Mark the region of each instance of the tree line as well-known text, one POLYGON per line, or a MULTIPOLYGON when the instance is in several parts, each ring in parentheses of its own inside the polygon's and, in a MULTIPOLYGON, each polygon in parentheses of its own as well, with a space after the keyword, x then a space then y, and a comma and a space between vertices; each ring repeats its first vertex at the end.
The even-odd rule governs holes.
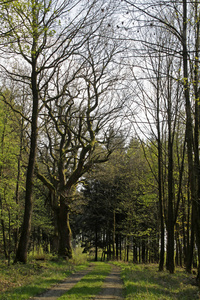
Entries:
POLYGON ((200 243, 199 234, 199 42, 199 1, 167 1, 153 0, 149 2, 125 0, 121 1, 60 1, 32 0, 28 1, 1 1, 0 62, 1 73, 0 132, 1 152, 0 177, 1 251, 9 261, 13 256, 15 261, 26 262, 28 253, 32 249, 40 247, 68 258, 72 258, 72 241, 79 241, 86 251, 93 249, 97 260, 99 248, 103 256, 137 262, 157 262, 161 272, 165 264, 170 273, 174 273, 176 265, 185 266, 190 273, 193 266, 197 267, 199 276, 200 243))

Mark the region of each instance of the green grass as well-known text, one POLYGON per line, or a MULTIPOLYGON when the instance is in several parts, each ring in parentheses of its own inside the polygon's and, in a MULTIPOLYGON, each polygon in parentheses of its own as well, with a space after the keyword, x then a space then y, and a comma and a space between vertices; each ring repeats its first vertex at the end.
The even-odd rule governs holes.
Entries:
POLYGON ((164 300, 170 300, 174 299, 187 300, 191 300, 200 299, 200 293, 198 287, 194 285, 196 280, 190 275, 186 273, 184 269, 177 268, 176 273, 172 275, 166 271, 162 272, 158 272, 158 266, 153 264, 149 265, 138 265, 121 263, 117 263, 122 269, 121 276, 124 282, 125 287, 126 299, 143 300, 157 300, 155 299, 164 300))
MULTIPOLYGON (((0 300, 24 300, 43 292, 51 286, 66 278, 73 272, 87 268, 89 264, 86 260, 86 256, 81 254, 80 249, 74 259, 69 261, 63 260, 50 260, 46 258, 42 261, 37 261, 33 259, 27 264, 17 264, 8 266, 0 259, 0 300)), ((149 265, 143 265, 119 262, 114 262, 122 269, 121 276, 124 282, 126 300, 134 299, 135 300, 171 300, 175 299, 186 300, 191 300, 200 299, 200 291, 195 284, 195 276, 187 274, 184 269, 178 268, 173 276, 166 271, 162 272, 158 272, 158 266, 153 264, 149 265)), ((110 265, 105 262, 95 262, 92 271, 85 276, 69 291, 58 300, 83 300, 94 298, 99 292, 103 282, 110 270, 110 265)))
POLYGON ((111 265, 101 262, 95 262, 94 264, 95 266, 93 270, 88 274, 83 277, 74 287, 65 294, 59 298, 57 299, 62 300, 83 300, 94 298, 100 291, 104 280, 109 273, 111 269, 111 265))
POLYGON ((0 260, 0 300, 24 300, 43 292, 51 286, 59 282, 67 277, 74 272, 88 267, 88 263, 85 258, 85 257, 80 254, 73 259, 69 261, 63 260, 57 260, 52 261, 47 259, 43 261, 37 261, 33 260, 26 264, 17 264, 8 266, 0 260))

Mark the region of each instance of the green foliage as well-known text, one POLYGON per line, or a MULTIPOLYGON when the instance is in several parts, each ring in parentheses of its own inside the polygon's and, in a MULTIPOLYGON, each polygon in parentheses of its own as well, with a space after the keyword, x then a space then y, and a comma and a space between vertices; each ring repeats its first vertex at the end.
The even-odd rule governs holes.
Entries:
MULTIPOLYGON (((0 216, 2 227, 3 233, 5 237, 4 246, 5 250, 9 251, 13 251, 13 246, 11 247, 10 237, 13 233, 13 231, 19 229, 19 222, 21 214, 19 209, 21 208, 20 204, 16 198, 16 192, 18 172, 18 164, 20 157, 20 126, 19 121, 16 116, 14 112, 0 99, 0 216), (6 249, 5 241, 9 240, 9 249, 6 249)), ((20 171, 19 193, 23 194, 24 180, 23 168, 20 171)), ((0 237, 0 243, 2 243, 1 236, 0 237)), ((5 98, 6 97, 10 96, 5 94, 5 98)))
POLYGON ((104 246, 101 237, 101 233, 104 230, 112 230, 113 224, 113 209, 115 201, 114 194, 114 188, 112 185, 96 180, 88 181, 84 187, 84 196, 88 204, 83 205, 83 211, 81 216, 76 220, 79 224, 79 230, 83 232, 84 238, 84 245, 90 245, 89 248, 96 246, 103 248, 104 246), (96 232, 98 233, 98 237, 96 236, 96 232))
POLYGON ((120 227, 124 235, 131 235, 135 238, 140 237, 148 237, 154 238, 157 232, 158 225, 157 221, 158 217, 157 204, 157 196, 150 171, 148 166, 139 140, 133 139, 130 143, 126 154, 125 163, 123 167, 123 172, 121 172, 118 179, 120 182, 120 188, 118 193, 119 205, 119 209, 125 216, 120 227))
MULTIPOLYGON (((52 1, 40 1, 7 1, 4 3, 1 2, 1 16, 4 27, 6 32, 6 40, 10 42, 6 46, 10 47, 14 52, 19 53, 30 63, 31 57, 36 57, 40 53, 43 46, 43 39, 47 39, 47 36, 52 37, 54 36, 56 32, 54 28, 51 28, 51 22, 49 22, 48 27, 44 20, 51 11, 52 1), (35 42, 39 42, 41 45, 38 44, 35 48, 31 47, 31 38, 33 37, 35 42)), ((52 18, 55 18, 57 15, 56 11, 52 12, 52 18)))
POLYGON ((116 151, 111 155, 110 160, 103 165, 91 172, 87 179, 83 188, 83 193, 86 202, 83 206, 82 213, 75 221, 74 227, 77 233, 81 232, 84 241, 85 251, 95 246, 100 248, 113 247, 113 243, 116 242, 115 238, 117 234, 121 236, 121 239, 130 243, 140 245, 142 240, 148 243, 148 248, 153 250, 158 240, 158 200, 155 186, 140 143, 137 139, 133 139, 128 148, 116 151), (103 240, 102 237, 106 232, 108 238, 103 240))
POLYGON ((45 187, 40 181, 35 179, 34 194, 34 202, 32 226, 35 227, 41 227, 47 233, 51 233, 53 229, 52 220, 52 212, 49 201, 49 193, 47 189, 45 187))

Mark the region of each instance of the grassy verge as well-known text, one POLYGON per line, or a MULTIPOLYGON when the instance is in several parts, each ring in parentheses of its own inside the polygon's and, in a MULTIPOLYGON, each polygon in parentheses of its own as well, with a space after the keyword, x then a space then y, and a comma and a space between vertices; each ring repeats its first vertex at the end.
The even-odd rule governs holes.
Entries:
POLYGON ((121 276, 124 282, 125 287, 126 299, 143 300, 157 300, 155 299, 164 300, 169 300, 175 299, 186 300, 190 300, 200 299, 200 293, 198 287, 194 285, 195 279, 190 275, 186 273, 184 269, 177 268, 176 273, 172 275, 166 271, 162 272, 158 272, 158 266, 153 264, 149 265, 139 265, 120 263, 116 263, 121 267, 122 271, 121 276))
POLYGON ((0 300, 24 300, 34 296, 45 291, 46 289, 64 279, 75 271, 87 268, 88 264, 86 261, 85 257, 79 254, 74 259, 69 261, 63 260, 52 260, 46 259, 43 261, 39 261, 31 260, 27 265, 21 264, 17 264, 8 266, 4 263, 0 261, 0 300))
POLYGON ((78 300, 89 299, 93 298, 100 292, 103 282, 105 278, 109 273, 111 268, 108 264, 101 262, 96 262, 95 265, 94 270, 93 270, 83 278, 70 290, 65 294, 58 299, 61 300, 78 300))

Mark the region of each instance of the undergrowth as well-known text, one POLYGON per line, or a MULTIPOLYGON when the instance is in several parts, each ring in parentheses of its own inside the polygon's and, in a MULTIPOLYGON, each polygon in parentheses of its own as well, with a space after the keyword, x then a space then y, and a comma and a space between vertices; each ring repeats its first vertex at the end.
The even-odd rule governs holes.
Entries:
POLYGON ((200 299, 200 295, 198 287, 195 284, 195 280, 191 275, 186 273, 184 269, 178 267, 175 274, 169 274, 169 271, 158 272, 158 265, 150 264, 151 265, 137 264, 115 263, 121 267, 121 277, 124 283, 125 288, 126 298, 128 300, 132 299, 137 300, 170 300, 174 299, 187 300, 191 300, 200 299))
MULTIPOLYGON (((66 278, 74 272, 88 267, 89 263, 86 256, 82 254, 78 249, 73 259, 68 261, 54 257, 36 257, 32 256, 27 264, 15 264, 9 266, 0 259, 0 300, 24 300, 34 296, 43 292, 51 286, 66 278)), ((200 291, 195 284, 195 278, 191 275, 187 274, 184 269, 177 268, 175 274, 170 274, 166 271, 158 272, 158 266, 153 264, 148 265, 140 264, 135 264, 118 262, 113 263, 121 267, 121 277, 124 283, 125 300, 135 299, 133 300, 172 300, 176 299, 183 300, 193 300, 200 299, 200 291)), ((68 299, 72 300, 93 299, 99 292, 103 282, 110 270, 110 265, 102 262, 95 262, 93 270, 85 276, 69 291, 58 300, 68 299)))
POLYGON ((51 257, 46 256, 42 258, 35 260, 35 256, 32 256, 27 264, 20 264, 20 263, 8 265, 4 262, 0 260, 0 300, 23 300, 28 299, 33 296, 43 292, 51 286, 66 278, 75 271, 87 268, 88 264, 85 256, 79 253, 74 258, 68 261, 63 259, 60 259, 55 256, 54 257, 50 256, 51 257))

